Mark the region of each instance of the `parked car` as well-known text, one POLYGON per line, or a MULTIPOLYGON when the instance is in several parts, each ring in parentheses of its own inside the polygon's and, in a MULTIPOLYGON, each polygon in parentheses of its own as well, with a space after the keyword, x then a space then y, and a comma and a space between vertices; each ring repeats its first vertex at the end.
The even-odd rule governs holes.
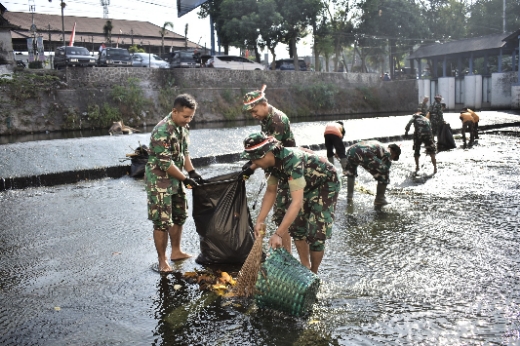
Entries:
MULTIPOLYGON (((294 64, 294 60, 292 59, 280 59, 282 60, 277 60, 276 63, 275 70, 295 70, 294 64)), ((299 59, 298 61, 299 65, 299 71, 307 71, 307 66, 304 60, 303 59, 299 59)))
POLYGON ((99 54, 97 65, 100 66, 132 66, 132 59, 127 49, 119 48, 104 48, 99 54))
POLYGON ((201 66, 200 61, 200 53, 192 51, 173 51, 171 58, 170 66, 174 68, 197 68, 201 66))
POLYGON ((96 65, 96 60, 94 56, 90 53, 88 49, 83 47, 69 46, 62 46, 55 49, 53 65, 54 69, 64 68, 65 66, 84 67, 92 67, 96 65))
POLYGON ((132 56, 132 66, 137 67, 160 68, 169 68, 170 66, 168 62, 162 59, 158 55, 147 53, 134 53, 130 56, 132 56))
POLYGON ((206 62, 206 67, 221 69, 246 70, 264 70, 267 68, 263 65, 240 56, 220 55, 212 55, 206 62))

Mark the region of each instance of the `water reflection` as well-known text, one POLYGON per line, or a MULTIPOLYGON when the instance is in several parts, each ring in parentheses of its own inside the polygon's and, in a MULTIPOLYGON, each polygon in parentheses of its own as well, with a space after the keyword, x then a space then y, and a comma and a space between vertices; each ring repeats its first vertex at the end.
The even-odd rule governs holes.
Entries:
MULTIPOLYGON (((296 319, 268 310, 257 310, 253 303, 225 299, 199 290, 198 286, 184 282, 179 275, 160 276, 149 268, 156 262, 151 225, 146 218, 146 198, 142 181, 128 178, 88 181, 73 185, 0 192, 0 330, 0 344, 99 345, 132 344, 183 345, 515 345, 520 341, 520 232, 518 225, 520 210, 518 205, 520 160, 517 137, 483 133, 479 145, 470 150, 457 149, 438 154, 439 172, 431 178, 427 172, 430 162, 425 161, 424 176, 414 176, 415 165, 410 141, 404 141, 400 160, 392 165, 387 199, 392 203, 378 211, 373 206, 376 183, 370 174, 360 168, 353 204, 347 205, 345 186, 339 197, 332 239, 328 244, 319 274, 322 282, 316 303, 310 316, 296 319)), ((199 242, 193 221, 190 217, 184 228, 183 247, 196 256, 199 251, 199 242)), ((241 162, 214 165, 199 168, 202 175, 210 177, 237 170, 241 162)), ((248 202, 251 207, 256 200, 263 176, 256 172, 247 183, 248 202)), ((176 264, 174 269, 179 273, 202 268, 191 259, 176 264)), ((268 232, 274 232, 274 225, 268 223, 268 232)), ((251 214, 256 218, 258 207, 251 214)))

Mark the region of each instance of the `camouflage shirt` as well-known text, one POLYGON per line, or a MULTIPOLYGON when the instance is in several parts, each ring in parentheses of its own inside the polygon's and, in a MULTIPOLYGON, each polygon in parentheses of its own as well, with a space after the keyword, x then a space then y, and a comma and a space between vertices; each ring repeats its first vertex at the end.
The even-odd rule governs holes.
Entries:
MULTIPOLYGON (((337 174, 333 165, 326 161, 321 161, 318 155, 309 153, 296 148, 288 148, 282 147, 279 149, 272 150, 275 157, 275 165, 265 170, 268 180, 268 184, 272 185, 279 182, 284 183, 288 183, 291 191, 293 191, 304 188, 304 193, 313 190, 318 187, 334 182, 338 182, 337 174)), ((332 184, 331 187, 335 188, 336 184, 332 184)))
POLYGON ((185 155, 189 154, 188 148, 189 140, 189 131, 187 127, 179 127, 172 121, 171 113, 158 123, 154 128, 151 133, 149 149, 149 156, 145 171, 146 188, 150 191, 176 193, 181 185, 180 181, 167 174, 168 168, 173 164, 182 171, 185 161, 185 155))
POLYGON ((267 135, 275 137, 279 141, 281 142, 284 147, 295 147, 296 145, 295 139, 290 127, 290 121, 288 117, 281 111, 272 106, 269 106, 269 112, 266 118, 260 122, 261 126, 261 131, 267 135))
POLYGON ((421 103, 418 105, 418 109, 421 109, 421 113, 425 115, 427 114, 429 107, 427 103, 421 103))
POLYGON ((360 165, 371 173, 376 171, 380 174, 388 174, 391 164, 391 153, 385 149, 385 148, 379 141, 362 141, 347 148, 347 159, 350 165, 360 165))
POLYGON ((430 106, 429 110, 430 114, 430 120, 433 122, 437 122, 441 123, 444 121, 443 116, 443 112, 441 103, 437 101, 436 101, 430 106))
POLYGON ((414 125, 415 131, 415 135, 420 136, 430 136, 432 135, 432 131, 430 121, 422 115, 420 114, 414 114, 408 123, 405 128, 405 129, 407 133, 410 129, 412 124, 414 125))

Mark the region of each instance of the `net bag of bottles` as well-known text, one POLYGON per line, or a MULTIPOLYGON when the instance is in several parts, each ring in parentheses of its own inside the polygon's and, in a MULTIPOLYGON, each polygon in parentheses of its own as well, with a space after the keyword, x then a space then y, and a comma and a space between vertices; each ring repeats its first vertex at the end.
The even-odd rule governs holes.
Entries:
POLYGON ((261 308, 269 308, 281 311, 296 316, 304 315, 312 306, 316 298, 320 283, 319 277, 303 265, 283 248, 270 251, 269 255, 262 265, 257 278, 254 297, 257 306, 261 308))
POLYGON ((192 214, 200 241, 200 253, 196 260, 197 264, 243 264, 254 243, 253 227, 247 203, 245 183, 241 177, 240 172, 236 172, 217 176, 207 179, 199 186, 192 190, 193 202, 193 210, 192 214))

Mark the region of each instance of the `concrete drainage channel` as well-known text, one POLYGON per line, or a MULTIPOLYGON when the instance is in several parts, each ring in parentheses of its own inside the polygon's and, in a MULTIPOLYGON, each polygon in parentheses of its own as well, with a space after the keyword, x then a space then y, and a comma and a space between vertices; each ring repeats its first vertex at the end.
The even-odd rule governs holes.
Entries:
MULTIPOLYGON (((97 167, 90 169, 84 169, 28 176, 12 177, 0 177, 0 191, 29 188, 27 187, 53 186, 64 184, 73 184, 81 181, 108 178, 119 178, 130 173, 130 165, 117 165, 106 167, 97 167)), ((195 167, 205 166, 217 163, 232 163, 240 160, 240 152, 219 155, 205 156, 191 158, 195 167)), ((389 136, 385 137, 358 139, 344 142, 347 147, 361 140, 377 140, 384 143, 404 140, 402 136, 389 136)), ((512 127, 520 127, 520 122, 510 122, 506 123, 479 126, 479 131, 491 130, 496 129, 512 127)), ((325 149, 324 144, 314 144, 303 146, 316 151, 325 149)), ((452 129, 454 134, 461 133, 461 129, 452 129)))

